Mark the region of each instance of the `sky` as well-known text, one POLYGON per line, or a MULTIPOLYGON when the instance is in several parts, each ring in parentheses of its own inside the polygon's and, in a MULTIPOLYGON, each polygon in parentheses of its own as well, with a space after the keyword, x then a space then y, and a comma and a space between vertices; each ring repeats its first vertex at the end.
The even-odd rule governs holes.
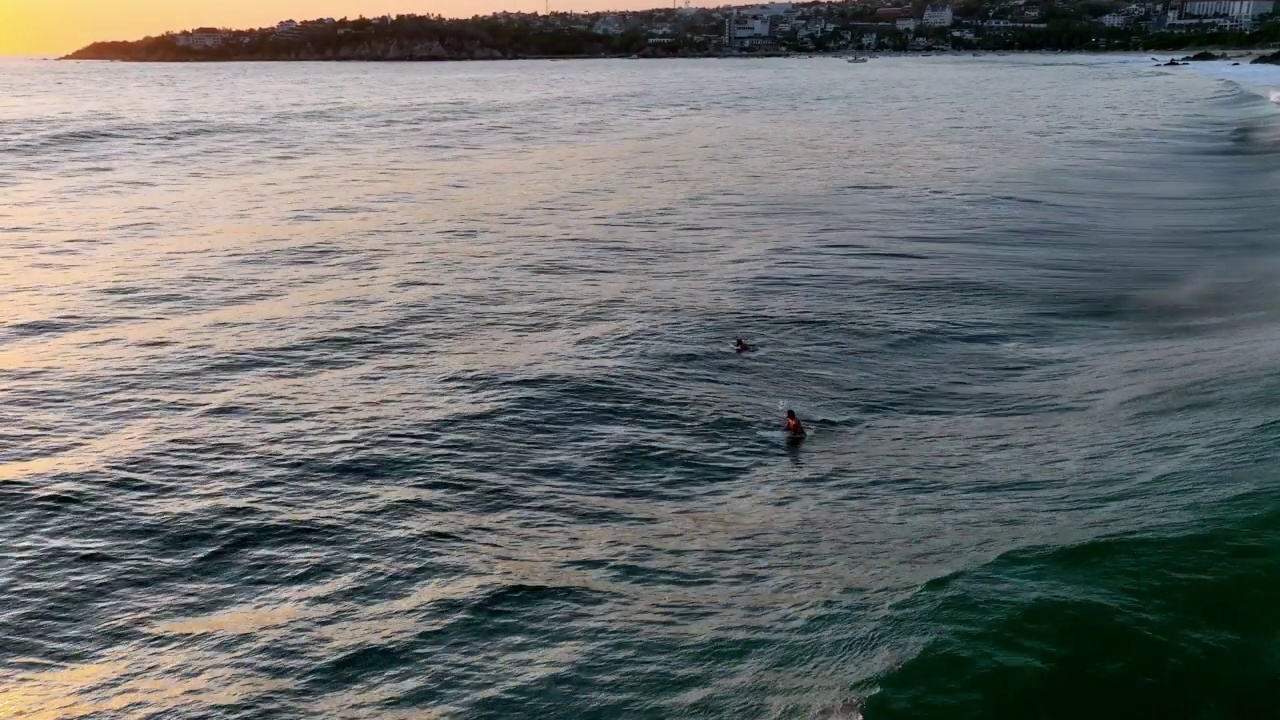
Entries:
MULTIPOLYGON (((0 0, 0 55, 29 55, 44 56, 65 54, 97 40, 128 40, 201 26, 240 28, 271 26, 284 19, 334 18, 410 13, 466 17, 503 10, 532 12, 544 10, 544 0, 0 0)), ((672 0, 551 0, 552 11, 586 11, 616 9, 644 9, 669 5, 672 0)))

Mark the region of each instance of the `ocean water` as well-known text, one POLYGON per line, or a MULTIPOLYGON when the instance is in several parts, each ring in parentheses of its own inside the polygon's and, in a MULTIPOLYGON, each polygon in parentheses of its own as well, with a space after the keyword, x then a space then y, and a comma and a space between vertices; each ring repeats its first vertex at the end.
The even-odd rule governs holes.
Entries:
POLYGON ((0 718, 841 718, 891 719, 1273 718, 1280 704, 1280 374, 1280 256, 1279 69, 1214 64, 1157 70, 1147 58, 1033 56, 878 59, 864 65, 822 60, 418 64, 136 65, 16 61, 0 63, 0 718), (782 410, 794 407, 813 435, 798 449, 781 442, 782 410), (760 346, 745 356, 730 349, 740 333, 760 346))

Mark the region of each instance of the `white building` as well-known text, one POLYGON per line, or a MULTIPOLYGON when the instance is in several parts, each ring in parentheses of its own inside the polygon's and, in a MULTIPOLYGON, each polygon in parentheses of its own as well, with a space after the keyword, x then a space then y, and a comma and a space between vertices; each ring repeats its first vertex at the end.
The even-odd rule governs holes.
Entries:
POLYGON ((898 18, 895 22, 895 26, 899 31, 910 32, 915 30, 918 24, 917 20, 913 18, 898 18))
POLYGON ((772 27, 771 16, 754 11, 749 12, 734 12, 726 21, 725 43, 729 46, 743 48, 768 44, 772 43, 772 27))
POLYGON ((1232 31, 1247 30, 1245 22, 1239 19, 1227 18, 1192 18, 1188 19, 1167 20, 1164 25, 1165 30, 1172 32, 1202 31, 1211 29, 1218 30, 1232 31))
POLYGON ((952 25, 954 20, 952 8, 948 5, 936 7, 932 5, 927 5, 922 17, 922 21, 926 26, 935 27, 948 27, 952 25))
POLYGON ((224 43, 226 36, 221 30, 214 28, 199 28, 192 31, 190 36, 189 47, 196 49, 211 49, 221 47, 224 43))
POLYGON ((301 39, 303 35, 302 27, 296 22, 292 20, 280 22, 276 27, 275 37, 282 40, 292 41, 301 39))
POLYGON ((1208 18, 1226 18, 1239 21, 1245 24, 1251 24, 1254 19, 1272 12, 1274 5, 1273 0, 1188 0, 1181 4, 1181 10, 1178 17, 1185 18, 1189 17, 1208 18))
POLYGON ((1116 13, 1111 13, 1098 19, 1104 25, 1111 28, 1117 28, 1126 27, 1132 19, 1128 16, 1116 13))

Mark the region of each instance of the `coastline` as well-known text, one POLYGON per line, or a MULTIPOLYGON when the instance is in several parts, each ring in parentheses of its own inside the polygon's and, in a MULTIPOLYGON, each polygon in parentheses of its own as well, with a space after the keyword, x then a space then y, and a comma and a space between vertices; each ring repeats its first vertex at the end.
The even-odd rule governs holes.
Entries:
MULTIPOLYGON (((657 60, 731 59, 735 60, 772 59, 841 58, 850 55, 849 51, 831 52, 690 53, 682 54, 603 54, 503 56, 499 54, 467 57, 437 56, 386 57, 359 56, 345 57, 313 55, 283 57, 279 56, 188 57, 174 58, 88 57, 72 54, 48 59, 61 61, 182 64, 327 62, 348 63, 422 63, 614 60, 634 59, 657 60)), ((948 57, 1054 55, 1088 55, 1093 56, 1120 55, 1182 59, 1191 51, 1221 54, 1215 61, 1235 61, 1246 64, 1275 52, 1275 48, 1232 48, 1210 47, 1169 50, 941 50, 915 51, 878 51, 873 54, 879 57, 948 57)))

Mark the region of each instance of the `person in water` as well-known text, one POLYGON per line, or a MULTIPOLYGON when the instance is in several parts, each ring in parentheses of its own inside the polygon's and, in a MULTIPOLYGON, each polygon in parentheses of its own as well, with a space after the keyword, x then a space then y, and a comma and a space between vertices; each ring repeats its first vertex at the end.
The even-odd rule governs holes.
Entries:
POLYGON ((739 337, 736 341, 735 346, 736 351, 739 353, 747 352, 755 348, 748 344, 743 338, 739 337))
POLYGON ((806 437, 806 432, 797 417, 794 410, 787 410, 786 417, 786 431, 790 439, 801 439, 806 437))

